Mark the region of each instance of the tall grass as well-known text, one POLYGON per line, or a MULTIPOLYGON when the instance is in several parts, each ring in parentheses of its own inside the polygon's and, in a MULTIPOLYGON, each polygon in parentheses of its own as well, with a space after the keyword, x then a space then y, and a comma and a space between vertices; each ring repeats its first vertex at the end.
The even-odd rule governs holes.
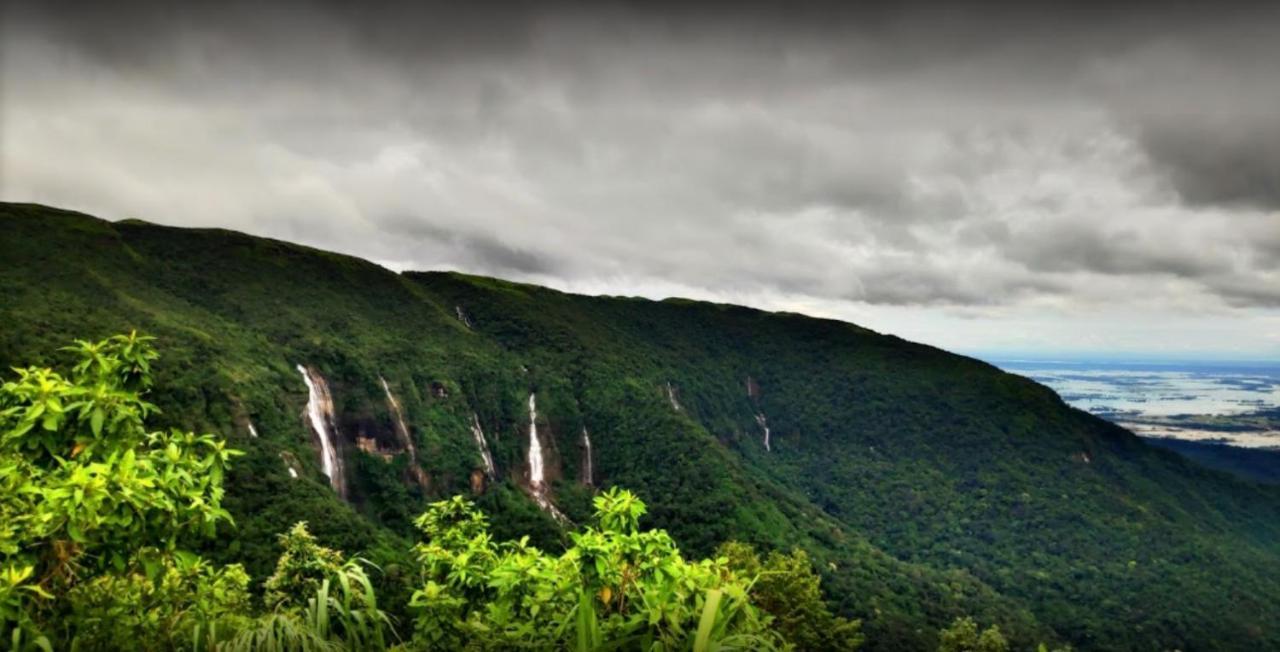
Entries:
POLYGON ((211 648, 222 652, 358 652, 388 649, 396 636, 391 618, 377 606, 377 596, 370 580, 358 563, 351 561, 336 576, 336 588, 326 578, 303 611, 285 609, 261 617, 249 628, 242 631, 227 643, 211 648))

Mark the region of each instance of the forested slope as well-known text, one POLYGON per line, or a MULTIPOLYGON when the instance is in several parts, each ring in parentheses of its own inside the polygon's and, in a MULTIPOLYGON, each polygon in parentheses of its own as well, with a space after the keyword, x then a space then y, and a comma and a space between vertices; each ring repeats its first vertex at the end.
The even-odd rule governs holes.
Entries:
MULTIPOLYGON (((667 528, 683 547, 702 555, 728 539, 809 550, 823 575, 828 595, 843 612, 863 618, 868 647, 917 649, 933 645, 936 629, 962 613, 999 623, 1018 645, 1062 638, 1089 649, 1234 649, 1280 644, 1280 491, 1247 484, 1146 445, 1126 431, 1067 406, 1047 388, 979 362, 839 322, 696 302, 574 296, 532 286, 454 274, 397 274, 361 260, 225 231, 176 229, 135 222, 112 223, 43 206, 0 204, 0 364, 37 364, 64 342, 136 329, 158 336, 163 356, 156 369, 161 422, 223 435, 249 453, 232 467, 227 504, 238 523, 209 553, 241 561, 258 577, 269 571, 276 533, 304 519, 321 540, 349 551, 365 550, 391 568, 410 521, 428 498, 473 493, 501 536, 527 534, 553 548, 560 526, 530 499, 530 394, 535 395, 548 499, 571 520, 584 519, 595 488, 618 485, 633 489, 651 505, 651 526, 667 528), (309 394, 298 364, 327 379, 349 498, 344 506, 321 471, 319 445, 303 414, 309 394), (487 474, 481 443, 491 451, 495 469, 487 474), (406 444, 396 422, 399 408, 412 446, 406 444)), ((395 572, 382 579, 395 592, 395 572)))

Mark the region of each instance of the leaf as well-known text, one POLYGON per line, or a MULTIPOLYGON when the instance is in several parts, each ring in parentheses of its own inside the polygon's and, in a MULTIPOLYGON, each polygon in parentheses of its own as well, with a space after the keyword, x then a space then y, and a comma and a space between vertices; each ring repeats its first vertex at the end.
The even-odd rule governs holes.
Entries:
POLYGON ((591 652, 598 649, 602 643, 597 616, 590 594, 583 591, 577 608, 576 621, 576 652, 591 652))
POLYGON ((711 589, 708 593, 701 615, 693 647, 693 652, 710 652, 710 637, 718 615, 718 609, 723 593, 718 589, 711 589))
POLYGON ((99 406, 93 410, 90 419, 90 426, 95 437, 100 436, 105 416, 104 412, 99 406))

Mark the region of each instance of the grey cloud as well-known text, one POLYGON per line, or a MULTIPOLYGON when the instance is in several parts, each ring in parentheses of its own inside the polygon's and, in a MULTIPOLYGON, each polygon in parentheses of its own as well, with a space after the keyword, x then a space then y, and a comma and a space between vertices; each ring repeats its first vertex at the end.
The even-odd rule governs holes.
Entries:
POLYGON ((1274 75, 1257 63, 1280 51, 1261 29, 1273 12, 1224 7, 994 3, 978 8, 928 3, 743 3, 669 7, 653 3, 521 3, 498 10, 422 3, 387 6, 318 2, 192 4, 131 2, 26 5, 6 20, 0 122, 6 144, 0 194, 161 221, 219 223, 424 268, 438 266, 572 283, 627 276, 721 292, 767 291, 886 305, 1000 305, 1039 300, 1088 301, 1100 294, 1171 292, 1163 277, 1182 279, 1169 305, 1275 305, 1267 286, 1280 251, 1258 210, 1277 206, 1274 75))
POLYGON ((1030 269, 1057 272, 1085 271, 1106 274, 1164 274, 1196 278, 1229 271, 1228 261, 1202 250, 1172 250, 1167 243, 1144 241, 1143 236, 1131 230, 1121 229, 1107 232, 1090 225, 1063 223, 1027 232, 1011 242, 1008 251, 1011 259, 1023 263, 1030 269))
POLYGON ((448 259, 436 262, 448 262, 452 265, 463 266, 474 271, 495 275, 551 275, 561 270, 553 257, 517 246, 485 233, 468 233, 460 232, 435 224, 419 216, 400 215, 377 220, 380 226, 395 237, 408 237, 410 244, 428 242, 434 249, 448 251, 448 259))
POLYGON ((1192 204, 1238 206, 1280 211, 1280 126, 1273 115, 1264 122, 1251 121, 1214 127, 1197 124, 1157 125, 1146 127, 1140 135, 1148 153, 1164 168, 1183 199, 1192 204))

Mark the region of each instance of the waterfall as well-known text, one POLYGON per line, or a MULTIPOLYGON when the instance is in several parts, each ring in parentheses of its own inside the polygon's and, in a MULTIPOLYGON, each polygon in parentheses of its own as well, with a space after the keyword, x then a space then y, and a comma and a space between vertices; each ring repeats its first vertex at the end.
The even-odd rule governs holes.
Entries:
POLYGON ((582 432, 582 441, 585 454, 585 460, 583 476, 583 483, 589 486, 593 486, 593 464, 591 443, 587 429, 583 425, 582 432))
POLYGON ((666 393, 670 403, 674 410, 678 412, 683 410, 677 399, 673 388, 670 382, 666 382, 666 393))
POLYGON ((490 452, 477 414, 473 413, 471 429, 483 462, 486 475, 492 480, 496 477, 496 470, 492 456, 490 452))
POLYGON ((294 465, 293 457, 290 453, 282 452, 279 457, 285 462, 289 474, 292 479, 298 479, 299 475, 297 470, 294 465))
POLYGON ((400 404, 391 391, 387 382, 382 376, 378 376, 384 391, 388 406, 395 420, 396 429, 396 433, 402 444, 411 455, 416 457, 413 443, 408 429, 404 421, 402 410, 400 404))
POLYGON ((258 434, 254 425, 251 421, 248 421, 248 430, 250 435, 254 438, 258 438, 258 434))
POLYGON ((461 307, 456 305, 455 308, 456 315, 459 321, 464 325, 469 328, 473 328, 473 325, 466 313, 465 313, 461 307))
POLYGON ((538 436, 536 422, 537 417, 535 395, 531 393, 528 401, 530 416, 530 430, 529 435, 530 441, 528 454, 529 474, 530 485, 536 493, 541 494, 544 490, 544 470, 542 448, 538 436))
POLYGON ((402 409, 398 400, 391 391, 385 378, 378 376, 384 390, 389 408, 395 420, 396 428, 396 433, 404 449, 410 455, 410 462, 409 469, 415 481, 421 486, 425 488, 429 482, 426 474, 419 465, 415 446, 410 432, 405 422, 402 409))
POLYGON ((552 504, 546 493, 544 461, 542 446, 538 436, 536 421, 537 416, 535 394, 531 393, 529 399, 530 423, 530 440, 528 456, 529 474, 529 487, 531 495, 540 508, 547 512, 557 521, 563 523, 568 523, 568 519, 552 504))
POLYGON ((770 430, 767 424, 767 421, 764 415, 757 413, 754 417, 763 430, 764 436, 764 445, 767 451, 771 451, 770 444, 770 430))
POLYGON ((321 451, 322 471, 329 477, 332 488, 345 499, 345 485, 341 458, 330 433, 331 429, 336 433, 334 425, 334 408, 330 391, 323 377, 300 364, 296 366, 308 389, 309 395, 306 414, 312 430, 320 441, 321 451))

